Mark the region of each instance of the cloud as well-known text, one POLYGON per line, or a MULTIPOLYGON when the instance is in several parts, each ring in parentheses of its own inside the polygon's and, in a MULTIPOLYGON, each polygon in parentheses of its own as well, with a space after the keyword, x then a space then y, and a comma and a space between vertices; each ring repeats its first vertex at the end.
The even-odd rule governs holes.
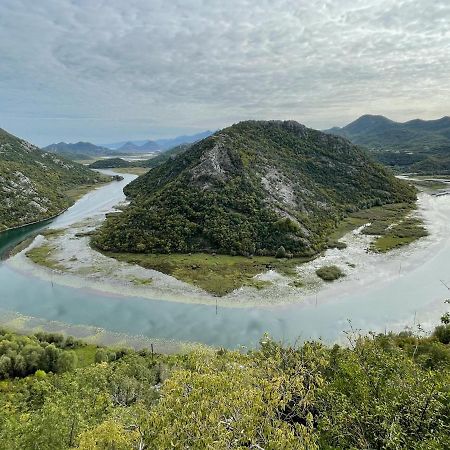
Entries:
POLYGON ((0 7, 0 126, 10 126, 36 141, 85 138, 96 140, 123 137, 137 137, 220 127, 245 118, 293 118, 312 126, 323 127, 344 123, 365 112, 382 113, 403 120, 412 116, 433 117, 448 114, 448 74, 450 70, 450 3, 446 0, 227 0, 126 0, 2 0, 0 7))

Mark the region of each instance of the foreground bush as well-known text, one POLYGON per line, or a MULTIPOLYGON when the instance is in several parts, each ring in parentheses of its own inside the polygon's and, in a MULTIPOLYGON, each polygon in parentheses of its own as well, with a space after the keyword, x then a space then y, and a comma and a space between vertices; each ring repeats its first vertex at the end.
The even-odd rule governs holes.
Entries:
POLYGON ((97 363, 61 374, 47 374, 41 371, 32 376, 0 383, 0 449, 7 449, 186 449, 297 449, 301 450, 376 449, 450 449, 450 372, 450 347, 433 337, 421 338, 407 332, 396 335, 349 336, 349 347, 328 347, 316 342, 306 343, 299 347, 286 347, 264 337, 259 348, 247 354, 231 351, 196 350, 185 355, 152 355, 145 352, 114 352, 115 358, 103 358, 102 351, 97 363))

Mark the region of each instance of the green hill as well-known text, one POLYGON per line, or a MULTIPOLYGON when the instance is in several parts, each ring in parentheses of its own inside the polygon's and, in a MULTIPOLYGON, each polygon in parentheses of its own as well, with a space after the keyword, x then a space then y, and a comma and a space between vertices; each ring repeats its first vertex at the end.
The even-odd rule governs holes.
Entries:
POLYGON ((364 146, 373 151, 376 158, 382 163, 393 167, 401 171, 408 171, 422 173, 450 173, 450 117, 444 117, 440 119, 427 121, 418 119, 402 123, 396 122, 382 116, 364 115, 355 121, 342 128, 335 127, 325 132, 345 137, 356 144, 364 146))
POLYGON ((136 164, 133 163, 125 160, 121 158, 107 158, 105 159, 101 159, 94 162, 89 165, 90 168, 95 169, 104 169, 113 168, 130 167, 136 164))
POLYGON ((10 134, 0 128, 0 190, 1 194, 0 211, 0 231, 5 229, 38 221, 54 216, 71 205, 74 201, 67 195, 67 191, 81 185, 94 184, 106 179, 103 176, 80 165, 51 153, 43 152, 33 145, 10 134))
POLYGON ((282 246, 286 252, 298 256, 312 255, 324 248, 328 236, 343 216, 352 211, 380 204, 415 201, 415 191, 369 158, 365 152, 344 139, 307 128, 293 121, 248 121, 231 126, 191 146, 188 150, 142 176, 126 187, 125 192, 133 201, 123 213, 110 216, 94 238, 94 244, 104 250, 152 253, 213 251, 228 254, 275 254, 282 246))

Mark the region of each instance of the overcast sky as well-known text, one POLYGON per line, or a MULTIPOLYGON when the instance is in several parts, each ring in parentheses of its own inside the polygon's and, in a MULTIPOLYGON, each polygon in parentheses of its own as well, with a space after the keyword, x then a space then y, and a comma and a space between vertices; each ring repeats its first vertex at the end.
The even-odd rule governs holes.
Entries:
POLYGON ((294 119, 311 127, 324 128, 344 124, 365 113, 383 114, 397 120, 450 116, 450 0, 52 0, 0 0, 0 126, 39 145, 57 141, 89 140, 98 144, 127 139, 155 138, 219 128, 244 119, 294 119))

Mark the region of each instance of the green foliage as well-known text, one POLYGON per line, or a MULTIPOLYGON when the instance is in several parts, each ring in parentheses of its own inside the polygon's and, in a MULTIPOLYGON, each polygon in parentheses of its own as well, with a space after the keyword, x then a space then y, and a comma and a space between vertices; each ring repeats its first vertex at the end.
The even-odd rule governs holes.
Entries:
POLYGON ((340 138, 326 135, 293 122, 241 122, 193 145, 189 149, 137 179, 125 188, 125 193, 133 199, 124 213, 110 216, 93 240, 94 245, 106 251, 150 253, 183 253, 207 251, 234 255, 274 255, 281 245, 294 256, 311 256, 327 246, 327 237, 348 212, 388 203, 416 200, 414 190, 371 161, 364 152, 340 138))
POLYGON ((0 129, 0 190, 2 197, 0 204, 0 231, 9 228, 43 220, 58 214, 71 205, 74 201, 67 195, 67 191, 79 185, 94 184, 107 179, 101 175, 86 168, 81 165, 50 153, 43 152, 34 146, 11 135, 5 131, 0 129))
POLYGON ((434 331, 434 335, 438 341, 444 344, 450 344, 450 324, 446 323, 443 323, 443 324, 436 327, 434 331))
MULTIPOLYGON (((309 342, 297 347, 280 345, 265 335, 257 349, 246 354, 225 350, 197 350, 181 355, 153 355, 148 352, 98 350, 96 359, 101 362, 60 374, 47 374, 39 369, 34 376, 0 383, 0 449, 124 449, 209 448, 213 449, 252 448, 309 450, 372 449, 438 450, 450 447, 450 401, 448 389, 450 381, 450 348, 433 337, 418 337, 408 331, 398 334, 361 336, 349 334, 349 347, 327 347, 317 342, 309 342)), ((69 345, 57 337, 49 346, 69 345)), ((25 337, 8 335, 11 342, 25 337)))
POLYGON ((10 333, 4 331, 0 331, 0 379, 5 379, 13 377, 23 377, 38 371, 61 373, 72 370, 77 366, 77 354, 72 350, 83 345, 82 343, 71 338, 65 338, 61 335, 52 333, 46 333, 40 332, 33 336, 23 336, 10 333))
POLYGON ((447 434, 449 423, 447 413, 449 404, 445 385, 449 380, 448 371, 438 372, 424 370, 395 345, 395 341, 386 337, 380 337, 374 340, 367 338, 358 338, 351 349, 341 349, 336 347, 331 353, 330 364, 327 370, 328 382, 319 395, 319 416, 318 427, 320 435, 321 448, 357 448, 414 449, 445 448, 450 442, 447 434))
POLYGON ((325 281, 333 281, 340 278, 345 276, 345 275, 339 267, 335 266, 324 266, 316 270, 316 272, 317 276, 318 276, 325 281))

